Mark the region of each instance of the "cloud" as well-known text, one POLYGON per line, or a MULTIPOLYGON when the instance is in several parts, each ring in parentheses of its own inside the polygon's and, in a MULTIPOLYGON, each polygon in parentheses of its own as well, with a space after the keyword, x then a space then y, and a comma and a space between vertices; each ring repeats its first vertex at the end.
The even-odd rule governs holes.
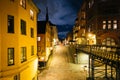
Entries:
POLYGON ((48 6, 49 14, 49 19, 52 23, 60 25, 70 24, 70 25, 74 24, 74 20, 76 19, 78 10, 79 10, 81 2, 81 0, 33 0, 36 4, 41 9, 41 13, 39 15, 38 20, 45 20, 46 18, 46 6, 48 6))
POLYGON ((41 12, 38 16, 39 16, 38 19, 40 21, 46 20, 46 7, 48 7, 49 21, 50 21, 54 24, 56 24, 58 29, 58 33, 59 37, 64 38, 66 37, 66 33, 71 30, 72 30, 72 28, 74 24, 75 20, 77 16, 78 10, 79 12, 81 1, 83 0, 33 0, 39 8, 40 8, 41 12))

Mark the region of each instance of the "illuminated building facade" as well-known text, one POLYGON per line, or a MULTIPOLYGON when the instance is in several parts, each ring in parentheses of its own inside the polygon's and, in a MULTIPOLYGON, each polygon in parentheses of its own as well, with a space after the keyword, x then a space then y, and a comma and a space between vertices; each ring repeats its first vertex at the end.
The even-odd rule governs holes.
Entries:
POLYGON ((85 31, 86 27, 86 2, 85 2, 81 4, 81 7, 78 14, 78 21, 77 26, 79 27, 78 36, 79 34, 78 38, 79 37, 78 43, 81 44, 87 44, 86 38, 87 40, 85 32, 86 30, 85 31))
POLYGON ((75 42, 78 43, 78 37, 79 39, 78 34, 79 29, 78 22, 78 18, 76 18, 75 23, 75 25, 73 27, 73 41, 77 41, 75 42))
POLYGON ((52 28, 49 23, 50 22, 44 21, 38 21, 38 32, 37 36, 38 38, 37 43, 38 53, 37 51, 38 56, 39 64, 41 67, 45 67, 46 66, 46 62, 47 62, 51 53, 52 43, 52 37, 53 39, 52 34, 52 28))
POLYGON ((52 41, 52 47, 53 47, 59 42, 58 37, 58 31, 56 25, 52 24, 49 25, 52 27, 52 35, 51 33, 52 37, 51 35, 52 41))
POLYGON ((37 24, 37 38, 38 38, 37 42, 37 46, 38 50, 37 52, 39 64, 40 67, 46 67, 46 64, 49 58, 52 53, 53 48, 56 41, 58 41, 57 29, 56 26, 49 21, 48 10, 48 8, 46 8, 46 21, 38 21, 37 24))
POLYGON ((113 0, 115 1, 111 0, 83 0, 82 7, 81 5, 81 10, 79 11, 78 15, 78 19, 80 27, 83 25, 84 21, 81 24, 82 14, 80 13, 85 12, 85 23, 83 28, 85 29, 86 38, 87 40, 87 44, 94 44, 111 45, 119 45, 120 43, 119 39, 120 37, 120 10, 119 11, 120 7, 119 3, 120 1, 118 0, 113 0), (84 9, 83 11, 82 9, 83 7, 84 9))
MULTIPOLYGON (((113 0, 115 1, 111 0, 86 0, 86 11, 87 31, 93 34, 94 36, 95 34, 96 40, 96 44, 111 45, 118 45, 120 44, 119 40, 120 36, 119 33, 120 35, 120 4, 119 6, 120 1, 118 0, 113 0)), ((95 42, 93 41, 92 41, 93 43, 95 42)))
POLYGON ((39 11, 37 7, 33 4, 32 0, 0 0, 0 80, 37 80, 37 69, 38 65, 37 50, 37 41, 36 43, 37 35, 37 14, 39 11))

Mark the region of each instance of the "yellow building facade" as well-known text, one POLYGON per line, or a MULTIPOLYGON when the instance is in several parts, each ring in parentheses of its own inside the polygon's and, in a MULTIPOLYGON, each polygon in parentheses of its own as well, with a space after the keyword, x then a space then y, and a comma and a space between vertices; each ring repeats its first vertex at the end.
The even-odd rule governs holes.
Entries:
POLYGON ((37 7, 33 4, 32 0, 0 0, 0 80, 37 80, 37 69, 38 65, 37 50, 37 44, 36 40, 37 34, 37 14, 39 11, 37 7))

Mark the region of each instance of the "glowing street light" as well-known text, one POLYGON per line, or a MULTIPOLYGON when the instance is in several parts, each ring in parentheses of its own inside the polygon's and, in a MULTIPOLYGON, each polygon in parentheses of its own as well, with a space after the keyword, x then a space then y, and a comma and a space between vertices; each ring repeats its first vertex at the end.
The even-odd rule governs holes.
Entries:
POLYGON ((91 33, 88 33, 87 37, 88 43, 89 45, 96 44, 96 35, 91 33))

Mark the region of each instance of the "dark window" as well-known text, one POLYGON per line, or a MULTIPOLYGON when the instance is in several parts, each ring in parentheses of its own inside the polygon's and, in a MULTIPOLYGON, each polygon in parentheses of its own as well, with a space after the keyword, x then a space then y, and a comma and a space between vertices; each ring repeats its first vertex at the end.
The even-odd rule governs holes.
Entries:
POLYGON ((34 55, 34 46, 31 46, 31 55, 34 55))
POLYGON ((23 20, 21 20, 21 34, 26 35, 26 22, 23 20))
POLYGON ((8 15, 8 33, 14 33, 14 16, 8 15))
POLYGON ((26 51, 26 47, 21 47, 21 63, 26 61, 27 60, 26 53, 27 55, 26 51))
POLYGON ((34 76, 32 80, 35 80, 35 78, 34 76))
POLYGON ((20 74, 18 74, 14 76, 14 80, 20 80, 20 74))
POLYGON ((33 39, 34 35, 34 30, 35 29, 31 28, 31 36, 33 39))
POLYGON ((40 52, 41 51, 41 47, 39 46, 37 46, 37 51, 40 52))
POLYGON ((10 65, 14 65, 14 48, 8 48, 8 63, 9 67, 10 65))

